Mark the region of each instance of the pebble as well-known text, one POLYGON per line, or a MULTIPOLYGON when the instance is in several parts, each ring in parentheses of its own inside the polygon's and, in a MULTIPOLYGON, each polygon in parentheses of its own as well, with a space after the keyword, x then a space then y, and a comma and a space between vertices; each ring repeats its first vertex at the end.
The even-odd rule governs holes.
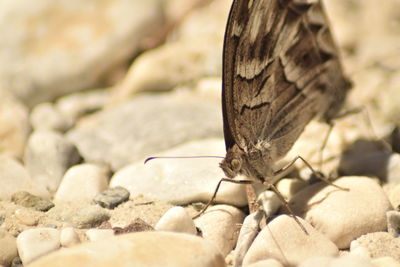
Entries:
POLYGON ((117 187, 110 188, 98 194, 93 198, 94 202, 105 208, 110 209, 112 209, 116 207, 120 204, 128 200, 130 195, 129 191, 121 186, 117 186, 117 187))
POLYGON ((109 90, 97 89, 98 90, 93 90, 75 93, 64 96, 58 99, 56 103, 56 107, 65 117, 69 118, 73 122, 77 121, 80 117, 99 110, 106 104, 110 94, 109 90))
POLYGON ((396 210, 392 210, 394 211, 389 211, 386 213, 387 219, 387 224, 388 232, 394 237, 399 237, 400 235, 400 212, 396 210))
POLYGON ((86 163, 82 164, 76 165, 68 169, 63 178, 54 197, 54 201, 63 201, 67 202, 80 201, 90 201, 99 193, 104 190, 108 188, 108 176, 109 170, 105 167, 94 164, 86 163))
POLYGON ((89 241, 93 242, 101 240, 114 236, 114 231, 111 229, 89 229, 85 233, 88 238, 89 241))
POLYGON ((22 191, 26 191, 38 196, 45 197, 49 197, 49 194, 46 189, 39 184, 34 181, 30 176, 27 170, 20 162, 9 156, 4 155, 0 155, 0 179, 2 186, 0 186, 0 199, 5 200, 10 200, 12 195, 17 192, 22 191))
POLYGON ((30 122, 34 130, 51 130, 59 132, 64 132, 72 127, 72 121, 65 116, 51 103, 45 102, 47 103, 42 103, 35 106, 31 112, 30 117, 30 122))
POLYGON ((239 232, 240 226, 244 219, 244 213, 239 209, 235 207, 226 205, 216 205, 206 210, 204 214, 195 220, 195 225, 201 230, 203 238, 216 246, 220 251, 224 257, 228 255, 236 245, 239 232))
POLYGON ((391 205, 382 188, 373 179, 365 177, 342 177, 334 182, 334 184, 349 189, 349 191, 341 190, 333 186, 329 186, 323 182, 311 185, 296 194, 290 201, 290 205, 296 214, 303 217, 312 224, 319 231, 325 235, 336 244, 339 248, 344 249, 349 247, 351 241, 366 233, 380 231, 384 231, 387 229, 386 216, 386 212, 392 209, 391 205), (356 215, 354 211, 357 211, 356 215))
POLYGON ((48 190, 52 192, 56 191, 66 170, 71 166, 79 162, 80 160, 80 156, 75 146, 62 135, 56 132, 50 131, 36 131, 30 135, 24 157, 25 166, 26 166, 33 179, 39 184, 45 186, 48 190))
POLYGON ((356 240, 360 247, 366 248, 372 258, 387 257, 391 257, 396 261, 400 262, 400 255, 399 251, 400 245, 400 238, 395 238, 390 234, 386 232, 371 232, 360 237, 356 239, 356 240))
POLYGON ((264 210, 266 217, 270 217, 274 215, 275 215, 282 205, 282 201, 279 198, 273 191, 267 190, 262 193, 258 195, 257 199, 258 203, 260 203, 263 210, 264 210))
POLYGON ((98 206, 90 206, 80 209, 77 214, 72 218, 72 222, 75 227, 80 228, 91 228, 100 225, 101 223, 110 219, 110 216, 108 212, 102 208, 98 206))
POLYGON ((18 235, 16 243, 17 243, 18 252, 23 264, 25 265, 42 256, 56 250, 60 247, 60 231, 56 229, 48 228, 37 228, 35 229, 29 229, 24 231, 18 235))
POLYGON ((30 211, 25 209, 17 209, 14 214, 16 219, 23 224, 27 226, 33 226, 37 225, 38 221, 38 217, 30 211))
MULTIPOLYGON (((133 162, 139 161, 143 164, 144 158, 159 155, 159 152, 189 141, 198 139, 222 137, 222 120, 214 119, 220 115, 220 106, 218 102, 205 99, 200 99, 193 93, 182 94, 178 93, 139 95, 133 98, 98 112, 81 120, 76 126, 67 133, 67 138, 76 145, 85 161, 108 164, 112 170, 116 171, 133 162)), ((173 159, 182 166, 186 164, 187 160, 173 159)), ((198 155, 189 150, 184 155, 198 155)), ((166 162, 171 162, 171 160, 160 160, 166 162)))
POLYGON ((81 242, 79 237, 77 233, 73 227, 65 227, 67 228, 62 229, 60 233, 60 243, 62 247, 70 247, 78 244, 81 242))
POLYGON ((184 208, 180 207, 173 207, 167 211, 160 219, 155 226, 155 230, 160 231, 165 231, 178 232, 196 235, 197 234, 197 230, 193 220, 189 215, 184 208))
MULTIPOLYGON (((196 202, 200 202, 207 203, 211 198, 220 179, 225 176, 223 171, 217 167, 221 159, 209 158, 195 158, 191 159, 157 159, 149 161, 145 164, 141 161, 129 165, 115 173, 110 182, 110 187, 121 186, 129 190, 132 198, 141 194, 151 199, 157 199, 165 201, 175 205, 185 205, 196 202)), ((190 142, 176 147, 163 153, 158 154, 155 156, 214 155, 225 155, 225 146, 223 140, 217 139, 206 139, 206 140, 190 142)), ((215 203, 222 203, 241 207, 247 205, 247 199, 245 186, 227 182, 223 182, 217 194, 215 203)))
POLYGON ((263 211, 259 210, 250 214, 245 218, 240 230, 237 243, 234 252, 234 266, 242 266, 243 259, 254 240, 260 230, 260 223, 264 216, 263 211))
POLYGON ((0 90, 0 97, 1 101, 0 110, 0 153, 12 157, 20 158, 22 157, 30 130, 30 127, 28 119, 29 113, 28 109, 10 93, 4 90, 0 90))
POLYGON ((135 232, 149 231, 153 231, 154 229, 151 225, 139 218, 136 218, 134 221, 126 226, 122 227, 115 227, 111 228, 114 230, 115 235, 117 235, 135 232))
POLYGON ((215 247, 202 238, 187 234, 167 232, 142 232, 122 235, 95 242, 90 242, 77 246, 55 252, 32 263, 29 267, 47 267, 56 266, 60 267, 81 266, 95 266, 99 267, 120 266, 126 266, 127 262, 131 266, 181 266, 204 267, 221 267, 225 266, 224 259, 215 247))
POLYGON ((31 208, 38 211, 42 211, 45 212, 54 207, 54 203, 44 198, 33 195, 28 192, 24 191, 20 191, 15 193, 11 196, 11 200, 16 204, 27 208, 31 208))
POLYGON ((18 255, 16 241, 15 237, 14 237, 6 231, 0 228, 0 265, 9 266, 14 258, 18 255))
POLYGON ((310 224, 299 217, 298 218, 301 224, 306 230, 307 235, 303 230, 296 222, 293 218, 287 215, 280 215, 272 220, 257 236, 247 253, 243 261, 243 266, 245 266, 263 260, 274 258, 286 266, 287 265, 292 266, 297 265, 312 257, 321 256, 337 256, 339 251, 335 244, 328 239, 322 234, 313 228, 310 224))

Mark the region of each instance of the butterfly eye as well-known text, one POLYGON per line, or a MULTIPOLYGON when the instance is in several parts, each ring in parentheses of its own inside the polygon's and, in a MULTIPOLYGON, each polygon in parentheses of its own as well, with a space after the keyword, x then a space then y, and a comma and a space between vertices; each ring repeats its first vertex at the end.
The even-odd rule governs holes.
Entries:
POLYGON ((239 160, 235 159, 234 158, 231 162, 232 170, 237 171, 239 171, 241 167, 241 164, 239 160))

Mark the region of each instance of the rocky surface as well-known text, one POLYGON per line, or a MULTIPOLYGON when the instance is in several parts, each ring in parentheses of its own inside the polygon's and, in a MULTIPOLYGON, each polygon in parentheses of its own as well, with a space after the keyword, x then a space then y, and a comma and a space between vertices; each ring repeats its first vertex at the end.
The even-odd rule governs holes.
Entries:
POLYGON ((38 0, 33 4, 20 0, 0 2, 0 252, 0 266, 124 266, 129 265, 232 266, 380 266, 399 266, 400 146, 400 117, 399 102, 400 72, 398 12, 399 4, 397 0, 386 0, 385 4, 372 0, 356 1, 342 0, 325 2, 346 72, 354 84, 344 110, 364 107, 361 112, 335 120, 328 141, 321 153, 321 148, 329 128, 326 124, 312 121, 293 148, 278 166, 284 166, 299 154, 327 177, 338 178, 332 186, 320 180, 299 160, 276 186, 297 216, 298 223, 290 216, 286 205, 263 186, 254 186, 264 211, 248 215, 246 186, 223 182, 212 206, 196 220, 192 219, 210 199, 224 174, 218 166, 225 153, 221 111, 221 87, 223 34, 231 0, 116 0, 110 1, 38 0), (148 157, 158 157, 144 163, 148 157))

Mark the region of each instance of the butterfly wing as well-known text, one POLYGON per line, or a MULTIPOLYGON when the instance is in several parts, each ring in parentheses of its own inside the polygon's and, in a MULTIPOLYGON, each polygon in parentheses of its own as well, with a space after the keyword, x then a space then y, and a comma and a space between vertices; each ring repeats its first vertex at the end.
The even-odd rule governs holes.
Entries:
POLYGON ((342 73, 335 46, 330 34, 327 20, 319 1, 289 0, 234 0, 229 17, 225 35, 223 59, 223 95, 222 99, 225 141, 227 150, 235 144, 244 150, 262 141, 268 142, 275 151, 273 157, 277 159, 285 155, 311 119, 318 115, 328 120, 334 116, 344 100, 349 83, 342 73))

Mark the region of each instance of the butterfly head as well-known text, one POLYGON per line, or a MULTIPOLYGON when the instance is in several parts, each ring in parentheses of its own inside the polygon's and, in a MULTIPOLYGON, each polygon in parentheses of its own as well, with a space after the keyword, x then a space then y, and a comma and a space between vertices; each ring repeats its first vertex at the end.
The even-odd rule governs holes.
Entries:
POLYGON ((272 160, 269 152, 265 149, 262 151, 254 148, 249 151, 245 151, 241 149, 236 145, 234 146, 228 149, 226 156, 220 164, 220 166, 228 178, 233 178, 240 174, 244 175, 251 179, 254 179, 263 181, 267 177, 273 176, 272 165, 272 160))

